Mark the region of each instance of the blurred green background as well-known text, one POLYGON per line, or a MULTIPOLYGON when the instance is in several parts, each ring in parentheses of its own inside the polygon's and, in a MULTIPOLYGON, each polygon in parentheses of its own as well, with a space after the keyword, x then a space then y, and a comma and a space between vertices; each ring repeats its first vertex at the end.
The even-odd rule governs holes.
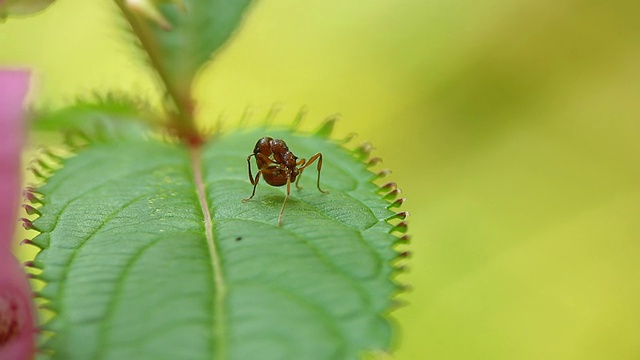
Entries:
MULTIPOLYGON (((337 134, 359 133, 358 141, 371 141, 407 197, 413 238, 409 273, 399 278, 414 288, 402 297, 410 304, 393 313, 401 329, 396 359, 640 359, 640 67, 640 2, 625 1, 399 0, 395 1, 293 0, 262 0, 257 3, 237 37, 202 74, 197 86, 201 121, 213 123, 222 113, 228 125, 238 121, 248 105, 253 109, 252 123, 261 121, 274 101, 282 105, 276 122, 288 122, 303 104, 310 109, 306 124, 310 129, 331 113, 342 113, 337 134)), ((93 90, 119 90, 159 100, 152 75, 140 65, 143 57, 128 45, 114 6, 110 1, 61 0, 41 15, 25 19, 12 19, 0 26, 0 64, 33 67, 38 82, 33 97, 40 104, 57 107, 93 90)))

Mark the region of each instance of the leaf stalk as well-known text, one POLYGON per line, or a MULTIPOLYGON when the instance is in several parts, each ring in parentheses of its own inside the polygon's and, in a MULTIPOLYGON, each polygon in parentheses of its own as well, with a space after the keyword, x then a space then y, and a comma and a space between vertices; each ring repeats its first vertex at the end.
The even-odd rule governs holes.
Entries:
POLYGON ((158 46, 150 29, 148 22, 144 22, 134 13, 128 7, 125 0, 114 0, 114 1, 131 27, 133 32, 137 37, 142 47, 146 52, 152 65, 159 77, 173 106, 167 106, 165 101, 165 112, 169 114, 168 128, 184 142, 193 145, 199 144, 203 141, 202 136, 198 131, 195 124, 194 111, 194 103, 191 92, 191 79, 183 79, 179 83, 171 80, 166 68, 162 65, 161 56, 158 46))

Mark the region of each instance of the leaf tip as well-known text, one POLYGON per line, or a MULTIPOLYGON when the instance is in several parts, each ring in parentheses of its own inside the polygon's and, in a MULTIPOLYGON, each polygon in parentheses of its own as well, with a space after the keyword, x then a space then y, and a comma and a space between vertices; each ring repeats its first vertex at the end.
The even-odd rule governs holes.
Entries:
POLYGON ((390 201, 395 200, 402 191, 398 188, 396 188, 390 191, 382 197, 385 200, 390 201))
POLYGON ((362 161, 366 160, 374 149, 373 145, 369 142, 365 142, 353 150, 353 154, 359 159, 362 161))
POLYGON ((27 167, 27 171, 31 172, 34 176, 36 178, 39 180, 45 180, 48 176, 48 174, 43 171, 44 170, 32 164, 27 167))
POLYGON ((244 111, 238 122, 238 128, 245 128, 247 124, 248 123, 249 123, 253 114, 254 110, 252 106, 248 105, 249 106, 246 106, 244 111))
POLYGON ((405 245, 410 243, 411 237, 411 235, 406 234, 402 236, 397 238, 396 243, 397 244, 405 245))
POLYGON ((392 181, 390 182, 388 182, 382 185, 376 190, 378 193, 382 193, 387 192, 392 190, 397 189, 397 183, 392 181))
POLYGON ((23 266, 27 268, 37 269, 38 270, 42 270, 42 265, 41 263, 34 260, 29 260, 31 261, 27 261, 23 262, 23 266))
POLYGON ((401 207, 406 200, 406 198, 401 198, 397 199, 388 205, 387 208, 388 209, 392 209, 401 207))
POLYGON ((125 6, 133 13, 137 15, 152 21, 161 28, 166 31, 171 30, 171 25, 158 8, 151 0, 125 0, 125 6))
POLYGON ((45 303, 38 305, 38 308, 52 312, 57 314, 58 312, 59 314, 59 308, 50 302, 46 302, 48 303, 45 303))
POLYGON ((316 130, 315 135, 319 136, 320 137, 329 138, 331 135, 335 126, 335 123, 339 120, 340 116, 341 115, 336 113, 328 117, 322 125, 316 130))
POLYGON ((271 125, 282 108, 281 104, 277 102, 273 104, 265 117, 264 121, 263 122, 264 126, 267 127, 271 125))
POLYGON ((408 211, 401 211, 403 212, 398 212, 392 215, 385 219, 387 221, 389 221, 397 219, 403 220, 405 219, 410 215, 408 211))
POLYGON ((384 169, 378 172, 379 173, 374 174, 374 177, 372 178, 372 182, 373 181, 383 178, 392 173, 392 171, 388 169, 384 169))
POLYGON ((401 222, 395 225, 391 228, 390 233, 398 232, 399 233, 406 233, 408 230, 408 225, 407 221, 401 221, 401 222))
POLYGON ((22 207, 27 215, 36 215, 40 216, 41 214, 41 212, 36 208, 28 204, 22 204, 22 207))
POLYGON ((372 167, 382 162, 382 158, 378 157, 373 157, 375 158, 371 158, 366 164, 367 167, 372 167))
POLYGON ((32 239, 22 239, 24 240, 20 241, 19 245, 21 246, 26 245, 32 245, 37 246, 30 240, 32 239))
POLYGON ((302 122, 308 113, 308 107, 304 104, 299 110, 291 124, 291 128, 294 129, 298 129, 300 126, 302 122))
POLYGON ((33 224, 32 220, 25 218, 21 218, 18 220, 22 222, 22 225, 25 230, 32 230, 41 231, 33 224))
POLYGON ((63 133, 63 144, 70 149, 75 152, 86 146, 90 141, 88 135, 79 130, 75 131, 68 130, 63 133))
POLYGON ((352 141, 357 135, 357 133, 353 132, 351 133, 350 133, 342 139, 338 141, 340 142, 338 143, 345 144, 346 144, 352 141))

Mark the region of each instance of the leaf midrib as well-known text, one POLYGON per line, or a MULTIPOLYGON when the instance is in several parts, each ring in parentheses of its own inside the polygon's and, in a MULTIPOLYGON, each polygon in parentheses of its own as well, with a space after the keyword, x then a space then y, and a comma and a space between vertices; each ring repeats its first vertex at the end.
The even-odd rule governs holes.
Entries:
POLYGON ((226 320, 224 308, 226 293, 226 284, 223 276, 220 252, 215 242, 213 231, 212 217, 206 195, 202 173, 201 148, 197 146, 193 146, 189 148, 190 160, 193 171, 194 182, 198 199, 202 211, 206 238, 210 256, 214 282, 214 293, 213 304, 214 314, 212 323, 215 348, 212 351, 217 355, 213 358, 226 359, 226 320))

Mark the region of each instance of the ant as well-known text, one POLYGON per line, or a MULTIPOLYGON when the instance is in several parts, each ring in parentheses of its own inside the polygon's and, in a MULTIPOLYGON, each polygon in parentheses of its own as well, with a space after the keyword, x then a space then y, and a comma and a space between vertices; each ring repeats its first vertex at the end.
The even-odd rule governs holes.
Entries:
POLYGON ((254 187, 250 197, 242 200, 243 203, 253 198, 261 174, 268 184, 274 186, 282 186, 286 184, 286 195, 279 214, 278 226, 282 226, 284 209, 290 194, 290 186, 293 181, 297 188, 302 189, 298 184, 301 175, 304 169, 311 165, 314 161, 318 160, 317 167, 317 188, 322 193, 328 193, 320 188, 320 174, 322 166, 322 153, 317 153, 311 157, 308 162, 306 159, 298 159, 289 149, 285 142, 280 139, 274 139, 270 137, 262 137, 257 142, 252 153, 247 157, 249 180, 254 187), (250 158, 255 157, 256 164, 259 169, 254 180, 252 176, 250 158))

